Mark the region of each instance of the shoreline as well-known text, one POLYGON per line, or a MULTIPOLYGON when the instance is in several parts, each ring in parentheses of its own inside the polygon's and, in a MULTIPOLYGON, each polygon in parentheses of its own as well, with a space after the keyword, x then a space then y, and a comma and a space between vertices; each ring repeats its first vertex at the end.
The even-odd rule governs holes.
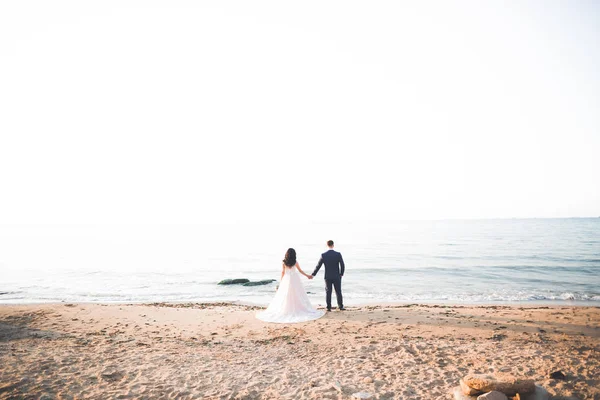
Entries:
MULTIPOLYGON (((430 301, 418 300, 420 301, 382 302, 378 301, 364 302, 349 305, 348 307, 364 307, 377 305, 390 307, 395 306, 417 305, 428 306, 469 307, 475 307, 479 306, 486 307, 498 306, 507 307, 535 307, 546 306, 551 307, 600 308, 600 301, 595 301, 575 300, 571 301, 561 300, 540 300, 507 302, 503 301, 493 302, 454 302, 450 301, 446 302, 434 300, 430 301)), ((169 301, 131 301, 125 302, 117 301, 113 302, 97 301, 63 301, 49 301, 45 302, 41 301, 21 302, 4 302, 0 301, 0 307, 7 306, 50 305, 72 304, 125 305, 166 304, 203 304, 207 305, 214 304, 247 305, 249 306, 266 308, 269 303, 259 303, 251 301, 237 300, 217 300, 213 301, 193 300, 169 301)), ((319 305, 314 308, 326 308, 322 305, 319 305)))
POLYGON ((506 374, 534 380, 559 399, 600 399, 600 307, 491 305, 389 304, 350 306, 343 312, 335 310, 315 321, 293 324, 264 323, 254 317, 263 306, 234 303, 161 302, 140 304, 59 303, 31 305, 0 305, 0 399, 27 397, 78 398, 287 399, 350 399, 356 392, 368 392, 376 399, 449 399, 451 391, 467 373, 506 374), (550 372, 563 370, 566 380, 549 379, 550 372))

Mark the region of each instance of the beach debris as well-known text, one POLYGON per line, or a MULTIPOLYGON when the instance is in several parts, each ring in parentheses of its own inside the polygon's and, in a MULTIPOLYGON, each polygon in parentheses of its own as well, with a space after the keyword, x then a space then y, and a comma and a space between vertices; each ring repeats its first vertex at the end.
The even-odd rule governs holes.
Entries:
POLYGON ((546 400, 550 399, 550 395, 547 390, 540 386, 535 384, 534 380, 526 379, 520 379, 513 376, 504 376, 500 378, 485 374, 470 374, 459 380, 459 385, 452 390, 454 400, 546 400))
POLYGON ((453 396, 454 400, 472 400, 476 399, 476 397, 464 394, 462 388, 459 386, 458 386, 453 389, 453 396))
POLYGON ((492 391, 478 396, 476 400, 508 400, 507 396, 503 393, 496 391, 492 391))
POLYGON ((242 284, 242 286, 256 286, 269 284, 276 281, 275 279, 266 279, 268 280, 264 280, 252 282, 247 282, 242 284))
POLYGON ((363 380, 363 383, 368 384, 374 383, 373 382, 373 378, 369 377, 365 377, 363 380))
POLYGON ((245 278, 240 278, 238 279, 226 279, 222 280, 217 284, 220 285, 227 285, 238 284, 242 284, 250 282, 250 280, 245 278))
POLYGON ((470 387, 465 383, 463 379, 460 379, 459 382, 461 393, 462 393, 468 396, 473 396, 481 393, 482 392, 478 390, 470 387))
POLYGON ((566 375, 560 370, 556 371, 555 371, 549 374, 549 378, 551 379, 560 380, 564 380, 566 379, 566 375))
POLYGON ((359 399, 369 399, 373 398, 373 394, 372 394, 368 392, 357 392, 352 394, 352 398, 359 399))
POLYGON ((535 385, 535 390, 533 393, 525 394, 521 394, 517 393, 513 398, 512 400, 549 400, 551 397, 549 393, 546 389, 541 386, 537 385, 535 385))
POLYGON ((461 388, 463 388, 463 393, 468 395, 481 394, 493 391, 499 391, 509 396, 513 396, 518 393, 523 394, 533 393, 535 390, 535 384, 533 380, 529 379, 519 379, 511 377, 501 380, 499 380, 492 376, 481 374, 472 374, 464 377, 461 381, 461 388))
POLYGON ((108 381, 116 381, 121 379, 124 377, 124 373, 115 369, 110 368, 106 368, 102 373, 102 378, 103 378, 108 381))
POLYGON ((338 381, 334 381, 332 385, 333 388, 339 392, 343 392, 343 388, 340 382, 338 381))
MULTIPOLYGON (((518 393, 514 396, 509 398, 512 400, 549 400, 551 397, 549 393, 543 387, 536 385, 534 393, 524 394, 520 394, 518 393)), ((460 386, 458 386, 453 389, 453 398, 456 400, 476 400, 483 399, 482 395, 478 397, 464 394, 460 386)))

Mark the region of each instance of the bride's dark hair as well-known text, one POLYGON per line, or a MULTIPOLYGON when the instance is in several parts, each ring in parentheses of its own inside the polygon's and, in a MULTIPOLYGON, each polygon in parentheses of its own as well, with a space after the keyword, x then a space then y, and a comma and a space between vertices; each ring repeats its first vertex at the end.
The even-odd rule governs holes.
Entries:
POLYGON ((283 262, 287 267, 293 267, 296 263, 296 252, 293 248, 289 248, 286 253, 283 262))

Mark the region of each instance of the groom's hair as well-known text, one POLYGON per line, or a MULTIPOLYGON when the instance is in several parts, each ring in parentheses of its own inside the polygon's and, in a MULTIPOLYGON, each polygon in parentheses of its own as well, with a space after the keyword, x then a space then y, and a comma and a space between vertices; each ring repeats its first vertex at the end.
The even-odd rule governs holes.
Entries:
POLYGON ((328 246, 330 247, 334 246, 334 244, 333 240, 328 240, 327 243, 328 246))

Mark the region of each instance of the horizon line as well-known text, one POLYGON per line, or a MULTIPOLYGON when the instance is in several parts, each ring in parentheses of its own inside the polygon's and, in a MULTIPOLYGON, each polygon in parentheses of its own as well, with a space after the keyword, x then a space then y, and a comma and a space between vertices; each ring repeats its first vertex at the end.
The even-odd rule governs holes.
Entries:
POLYGON ((506 220, 556 220, 579 219, 599 219, 600 216, 572 216, 570 217, 487 217, 483 218, 479 217, 433 218, 417 218, 413 219, 405 218, 392 218, 388 219, 376 218, 372 219, 364 218, 357 218, 353 219, 347 218, 332 219, 310 220, 234 220, 194 222, 166 222, 162 221, 148 222, 94 222, 90 221, 86 222, 35 222, 13 223, 0 223, 0 227, 7 226, 53 226, 114 225, 198 225, 239 224, 255 224, 302 223, 315 224, 338 223, 357 223, 370 222, 374 223, 391 222, 430 222, 453 221, 483 221, 506 220))

